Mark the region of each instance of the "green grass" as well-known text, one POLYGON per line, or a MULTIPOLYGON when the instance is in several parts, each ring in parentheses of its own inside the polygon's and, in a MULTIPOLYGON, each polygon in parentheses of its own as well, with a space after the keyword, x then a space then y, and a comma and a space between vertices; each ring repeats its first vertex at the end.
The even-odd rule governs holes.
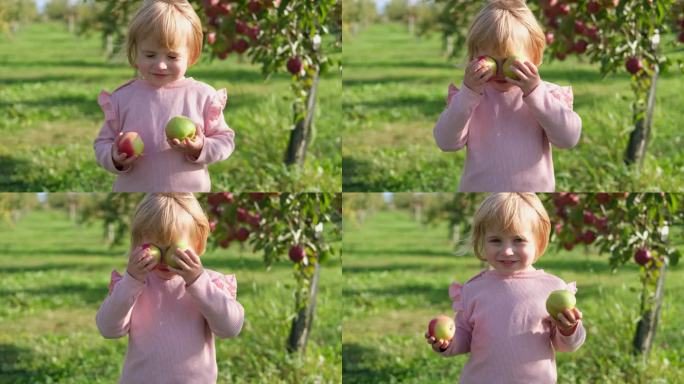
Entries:
MULTIPOLYGON (((79 227, 69 221, 61 211, 35 211, 27 215, 12 228, 0 223, 0 297, 0 383, 26 384, 47 383, 113 383, 118 381, 126 352, 127 338, 107 340, 100 335, 95 325, 95 313, 106 296, 111 269, 124 272, 127 259, 124 246, 110 249, 103 245, 100 226, 79 227)), ((332 260, 322 267, 316 313, 306 355, 302 358, 291 357, 284 351, 294 310, 293 288, 295 284, 290 261, 277 263, 269 272, 265 270, 261 256, 233 248, 208 252, 201 258, 205 267, 219 272, 236 274, 238 281, 238 299, 245 308, 246 320, 240 335, 236 338, 216 341, 219 383, 296 383, 341 382, 341 327, 339 319, 342 275, 339 260, 332 260)))
MULTIPOLYGON (((444 107, 448 84, 453 82, 460 87, 463 73, 456 62, 447 60, 441 52, 441 39, 435 34, 421 38, 410 36, 404 26, 392 24, 371 25, 344 43, 343 109, 345 117, 343 151, 343 187, 345 191, 453 191, 457 189, 465 158, 465 150, 454 153, 441 152, 434 142, 432 129, 444 107)), ((574 108, 584 122, 580 143, 571 150, 554 149, 553 156, 557 191, 682 191, 684 187, 681 176, 684 166, 680 121, 684 120, 684 111, 681 106, 684 83, 682 75, 677 73, 666 74, 659 78, 652 136, 643 171, 639 174, 623 165, 623 157, 631 127, 631 91, 629 78, 625 73, 601 79, 597 66, 571 56, 564 62, 546 62, 540 67, 541 79, 565 86, 572 85, 574 94, 574 108)), ((681 50, 674 57, 683 57, 681 50)))
MULTIPOLYGON (((463 282, 481 271, 482 265, 471 253, 461 257, 454 255, 453 246, 447 239, 446 224, 425 227, 411 219, 409 213, 398 211, 384 211, 369 217, 361 224, 345 223, 343 272, 345 283, 343 290, 343 379, 350 383, 454 383, 468 357, 463 355, 446 359, 434 353, 423 338, 428 321, 438 313, 453 313, 447 289, 452 280, 463 282)), ((684 271, 679 267, 667 271, 665 296, 653 351, 646 363, 638 362, 630 353, 638 310, 639 274, 636 264, 627 265, 614 274, 609 271, 608 258, 578 249, 570 253, 557 251, 552 243, 547 253, 534 265, 567 281, 578 281, 577 306, 583 311, 587 342, 575 353, 557 353, 558 383, 684 383, 684 334, 680 320, 684 313, 684 307, 678 293, 684 288, 684 271)))
MULTIPOLYGON (((115 177, 97 165, 91 144, 103 123, 103 114, 96 101, 101 89, 111 92, 135 74, 123 57, 109 62, 102 55, 99 36, 77 37, 69 35, 62 24, 34 24, 23 27, 14 37, 3 36, 0 42, 0 133, 3 138, 0 148, 0 191, 111 191, 115 177)), ((208 54, 204 54, 199 63, 189 69, 186 75, 228 91, 229 101, 224 113, 227 123, 236 133, 236 151, 227 161, 209 165, 213 190, 260 191, 341 191, 341 154, 340 123, 342 116, 340 103, 341 81, 335 70, 323 77, 319 87, 318 109, 315 116, 316 136, 309 149, 305 166, 300 170, 286 168, 282 162, 289 138, 292 117, 290 77, 281 73, 265 81, 258 67, 233 56, 225 61, 208 62, 208 54)), ((339 58, 339 52, 332 55, 339 58)))

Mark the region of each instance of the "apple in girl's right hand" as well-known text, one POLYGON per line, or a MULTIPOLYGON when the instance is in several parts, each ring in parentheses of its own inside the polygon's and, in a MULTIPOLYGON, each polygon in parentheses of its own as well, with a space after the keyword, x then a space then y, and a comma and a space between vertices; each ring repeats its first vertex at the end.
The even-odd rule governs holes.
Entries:
POLYGON ((479 56, 478 59, 484 67, 485 67, 494 74, 497 72, 497 65, 496 61, 492 58, 488 56, 479 56))
POLYGON ((194 138, 196 131, 196 126, 192 120, 184 116, 176 116, 171 119, 166 125, 165 130, 166 135, 169 140, 177 139, 179 142, 183 142, 186 138, 191 140, 194 138))
POLYGON ((147 243, 142 245, 142 247, 143 251, 147 250, 148 254, 155 260, 155 263, 159 263, 161 260, 162 253, 160 249, 160 248, 152 244, 147 243))
POLYGON ((566 309, 571 310, 575 307, 576 303, 576 299, 573 293, 567 290, 563 289, 564 290, 557 290, 552 292, 547 299, 546 303, 546 307, 547 311, 554 319, 558 320, 558 314, 562 313, 566 309))
POLYGON ((117 150, 121 153, 125 153, 128 158, 135 156, 139 156, 143 154, 144 148, 144 144, 142 140, 137 132, 130 131, 124 133, 118 142, 117 150))
POLYGON ((521 80, 518 76, 512 69, 513 65, 516 60, 520 61, 522 63, 529 60, 525 57, 521 55, 514 55, 509 57, 503 62, 502 67, 503 72, 504 76, 508 77, 514 80, 521 80))
POLYGON ((428 328, 428 335, 438 340, 441 339, 449 341, 453 338, 455 331, 455 324, 453 320, 449 317, 445 315, 439 315, 430 321, 428 328))

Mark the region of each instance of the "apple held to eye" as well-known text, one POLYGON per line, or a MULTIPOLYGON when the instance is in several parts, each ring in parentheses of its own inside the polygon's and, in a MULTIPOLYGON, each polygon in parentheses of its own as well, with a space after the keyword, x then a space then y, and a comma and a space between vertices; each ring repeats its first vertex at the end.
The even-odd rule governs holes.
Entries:
POLYGON ((180 241, 169 247, 163 255, 163 260, 162 258, 163 263, 173 268, 180 268, 179 264, 177 264, 174 258, 175 252, 176 254, 176 249, 180 249, 184 251, 189 248, 187 242, 183 241, 180 241))
POLYGON ((147 251, 149 254, 154 259, 156 263, 160 263, 162 254, 161 249, 156 246, 148 243, 142 245, 142 247, 143 251, 147 251))
POLYGON ((136 156, 142 155, 144 148, 144 144, 138 133, 130 131, 123 134, 118 144, 117 148, 119 153, 125 153, 127 156, 129 158, 135 155, 136 156))
POLYGON ((479 56, 478 59, 481 65, 485 66, 487 68, 488 72, 491 71, 492 73, 496 73, 497 69, 497 65, 496 61, 492 58, 488 56, 479 56))
POLYGON ((171 140, 176 139, 182 142, 187 138, 192 140, 194 138, 196 131, 196 127, 193 121, 187 117, 181 116, 176 116, 171 119, 167 124, 165 128, 165 132, 168 139, 171 140))
POLYGON ((439 315, 430 321, 428 327, 428 335, 435 338, 436 340, 440 340, 440 339, 448 341, 452 340, 455 333, 455 324, 452 318, 445 315, 439 315))
POLYGON ((574 308, 576 303, 576 299, 573 293, 567 290, 557 290, 552 292, 547 299, 546 303, 546 307, 547 311, 554 319, 558 320, 558 314, 563 312, 566 308, 570 310, 574 308))
POLYGON ((503 71, 503 75, 514 80, 521 80, 513 71, 513 63, 517 60, 523 63, 526 61, 530 61, 526 57, 519 55, 514 55, 507 58, 502 65, 503 71))

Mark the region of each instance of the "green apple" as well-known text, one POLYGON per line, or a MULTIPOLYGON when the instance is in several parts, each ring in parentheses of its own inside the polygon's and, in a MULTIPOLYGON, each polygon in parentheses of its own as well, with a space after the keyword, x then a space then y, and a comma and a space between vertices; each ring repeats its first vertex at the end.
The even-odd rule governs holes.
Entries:
POLYGON ((562 312, 566 309, 573 309, 576 303, 576 299, 573 293, 567 290, 557 290, 552 292, 549 296, 546 301, 546 308, 548 313, 558 321, 558 314, 562 312))
POLYGON ((433 337, 437 340, 443 339, 448 341, 452 340, 455 333, 455 324, 452 318, 445 315, 439 315, 433 319, 429 322, 428 331, 429 336, 433 337))
POLYGON ((160 249, 156 246, 152 244, 147 243, 142 245, 142 250, 147 250, 149 254, 153 257, 156 263, 158 263, 161 261, 162 253, 160 249))
POLYGON ((135 155, 138 156, 143 154, 144 148, 144 143, 137 132, 130 131, 123 134, 118 144, 118 153, 125 153, 127 156, 129 158, 135 155))
POLYGON ((169 140, 176 139, 182 141, 187 138, 189 139, 193 139, 195 135, 196 131, 196 127, 193 121, 187 117, 181 116, 176 116, 171 119, 166 125, 165 130, 166 135, 169 140))
POLYGON ((511 68, 515 60, 517 60, 523 63, 530 60, 521 55, 514 55, 507 58, 502 65, 504 77, 505 76, 515 80, 520 80, 520 78, 515 74, 511 68))
POLYGON ((167 248, 166 252, 163 255, 163 263, 173 268, 178 268, 180 267, 173 258, 175 254, 177 249, 185 250, 189 248, 186 241, 179 241, 167 248))
POLYGON ((492 58, 488 56, 479 56, 477 61, 481 61, 484 66, 488 68, 488 71, 490 71, 494 74, 496 73, 497 69, 497 65, 496 61, 492 58))

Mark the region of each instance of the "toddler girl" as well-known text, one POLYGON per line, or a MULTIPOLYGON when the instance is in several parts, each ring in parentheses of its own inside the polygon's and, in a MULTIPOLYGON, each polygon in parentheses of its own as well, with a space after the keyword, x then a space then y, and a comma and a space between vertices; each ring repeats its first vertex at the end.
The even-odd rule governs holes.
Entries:
POLYGON ((572 148, 579 140, 582 120, 573 110, 573 96, 571 88, 541 81, 537 68, 541 63, 546 39, 538 23, 523 0, 490 0, 475 18, 467 37, 469 63, 466 68, 463 83, 460 89, 450 84, 446 110, 441 115, 433 131, 437 145, 444 151, 455 151, 467 146, 466 160, 458 191, 483 192, 552 192, 556 188, 550 144, 560 148, 572 148), (496 62, 495 70, 488 65, 487 56, 496 62), (504 69, 510 69, 511 73, 504 75, 504 69))
POLYGON ((106 338, 117 338, 128 335, 128 348, 120 383, 216 383, 217 375, 214 335, 223 338, 235 337, 240 332, 244 318, 243 306, 236 300, 237 285, 235 275, 227 275, 203 268, 200 257, 204 252, 210 224, 193 194, 152 194, 146 196, 137 208, 132 221, 131 246, 127 269, 123 276, 116 272, 112 272, 108 295, 97 312, 96 321, 100 333, 106 338), (178 268, 173 268, 155 258, 150 243, 171 256, 178 268))
POLYGON ((208 85, 184 76, 187 68, 198 61, 202 46, 202 28, 197 14, 186 0, 146 0, 131 22, 128 29, 127 46, 129 63, 139 71, 140 78, 129 81, 110 94, 104 91, 99 94, 98 102, 104 112, 105 121, 94 144, 97 160, 102 167, 117 175, 113 191, 172 192, 197 192, 210 191, 211 187, 207 165, 227 158, 234 150, 234 133, 226 124, 222 112, 227 100, 226 89, 217 90, 208 85), (196 133, 193 139, 166 139, 165 126, 174 116, 186 116, 196 125, 196 133), (132 131, 138 133, 144 144, 144 154, 129 157, 117 149, 123 134, 132 131))
POLYGON ((448 288, 456 316, 456 334, 450 342, 425 335, 433 349, 446 357, 470 352, 469 359, 461 373, 461 383, 556 383, 555 351, 570 352, 577 350, 584 342, 586 335, 582 322, 582 313, 577 309, 565 310, 555 319, 548 315, 545 307, 546 299, 553 290, 567 289, 576 292, 575 283, 567 284, 557 277, 531 266, 543 254, 548 243, 550 224, 548 216, 540 200, 532 193, 502 193, 491 195, 482 203, 474 217, 472 239, 476 256, 490 265, 489 269, 478 274, 463 285, 455 282, 448 288))

